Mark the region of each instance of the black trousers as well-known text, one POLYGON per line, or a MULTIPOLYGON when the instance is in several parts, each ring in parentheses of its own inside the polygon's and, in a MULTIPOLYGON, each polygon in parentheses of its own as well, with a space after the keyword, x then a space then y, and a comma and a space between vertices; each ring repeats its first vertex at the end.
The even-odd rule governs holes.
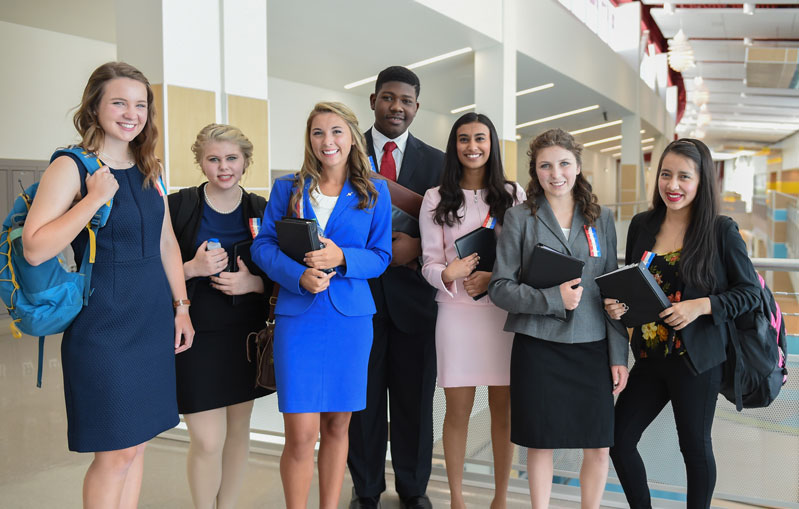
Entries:
POLYGON ((699 375, 695 375, 681 356, 655 359, 638 359, 631 371, 627 387, 618 398, 615 408, 615 445, 609 451, 628 502, 633 509, 652 507, 644 463, 637 450, 637 445, 643 433, 670 400, 672 404, 680 449, 685 463, 687 478, 687 509, 709 508, 716 480, 716 468, 711 439, 711 431, 721 380, 722 371, 721 364, 699 375))
POLYGON ((384 472, 388 434, 387 410, 390 413, 391 454, 397 493, 403 498, 425 494, 432 467, 433 429, 432 410, 436 376, 435 329, 415 334, 404 333, 396 328, 386 314, 376 314, 374 318, 374 340, 369 360, 366 409, 353 413, 349 430, 349 444, 348 464, 356 492, 360 497, 377 497, 386 489, 384 472))

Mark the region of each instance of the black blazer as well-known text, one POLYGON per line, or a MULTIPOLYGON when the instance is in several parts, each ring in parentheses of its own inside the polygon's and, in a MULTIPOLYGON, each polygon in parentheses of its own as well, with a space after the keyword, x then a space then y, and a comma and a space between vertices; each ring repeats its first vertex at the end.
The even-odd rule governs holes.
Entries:
MULTIPOLYGON (((702 315, 679 332, 692 365, 697 373, 702 373, 726 360, 726 346, 731 333, 732 321, 742 314, 755 308, 759 299, 759 288, 758 279, 735 221, 726 216, 718 216, 715 224, 717 247, 713 265, 716 278, 716 289, 709 293, 687 285, 681 300, 709 297, 711 302, 711 315, 702 315)), ((644 252, 651 249, 655 243, 655 238, 665 217, 665 209, 646 211, 635 216, 629 226, 626 249, 625 263, 629 264, 640 260, 644 252)), ((638 360, 640 345, 633 345, 633 353, 638 360)))
MULTIPOLYGON (((184 188, 177 192, 168 195, 169 212, 172 225, 180 248, 183 263, 194 258, 196 251, 195 244, 203 213, 205 202, 202 198, 202 192, 207 182, 197 187, 184 188)), ((248 222, 250 218, 262 219, 267 202, 263 197, 243 191, 242 203, 245 226, 249 229, 248 222)), ((247 264, 250 272, 261 277, 264 283, 264 293, 261 297, 265 300, 271 296, 273 284, 262 270, 254 264, 247 264)), ((186 282, 187 288, 187 295, 191 300, 196 282, 196 278, 186 282)))
MULTIPOLYGON (((437 306, 435 302, 436 289, 428 284, 419 271, 412 270, 405 266, 395 267, 390 266, 381 277, 369 280, 378 315, 389 315, 395 327, 404 332, 413 333, 433 329, 435 325, 437 306)), ((444 164, 444 152, 426 144, 409 133, 399 173, 398 183, 423 196, 428 189, 439 185, 444 164)), ((374 148, 371 129, 365 133, 368 154, 378 166, 374 148)))

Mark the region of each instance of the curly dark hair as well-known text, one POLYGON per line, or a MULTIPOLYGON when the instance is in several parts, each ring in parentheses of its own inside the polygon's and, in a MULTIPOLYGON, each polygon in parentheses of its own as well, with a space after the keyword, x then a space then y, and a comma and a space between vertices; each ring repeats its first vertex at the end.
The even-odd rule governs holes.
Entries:
MULTIPOLYGON (((554 128, 544 132, 531 141, 528 156, 530 157, 529 168, 530 181, 527 188, 527 205, 530 209, 532 215, 536 215, 537 209, 536 199, 545 192, 539 183, 536 171, 536 160, 540 151, 549 147, 557 146, 569 151, 575 156, 577 165, 581 168, 582 164, 581 156, 583 148, 570 133, 558 128, 554 128)), ((580 171, 576 176, 572 192, 574 200, 580 205, 582 213, 588 223, 593 225, 602 212, 598 202, 598 198, 593 194, 591 185, 580 171)))
POLYGON ((710 151, 704 143, 695 139, 683 138, 672 142, 666 147, 659 161, 655 179, 656 183, 652 199, 652 208, 662 214, 666 213, 666 205, 661 197, 657 183, 660 178, 664 159, 667 154, 673 153, 693 162, 699 182, 695 198, 691 204, 691 218, 685 233, 680 261, 680 275, 688 285, 707 291, 715 290, 716 281, 713 262, 717 247, 716 232, 716 219, 719 214, 719 195, 714 165, 710 151))
POLYGON ((505 179, 500 152, 500 144, 495 126, 486 115, 471 112, 463 115, 456 121, 451 129, 446 149, 445 163, 439 192, 441 199, 434 212, 434 223, 441 225, 452 226, 464 219, 457 214, 464 204, 464 195, 460 184, 463 174, 463 169, 457 155, 457 131, 463 125, 473 123, 480 123, 488 127, 491 147, 485 167, 484 185, 487 189, 486 199, 492 217, 496 218, 498 223, 502 224, 506 210, 514 205, 514 194, 508 190, 508 185, 513 183, 505 179))

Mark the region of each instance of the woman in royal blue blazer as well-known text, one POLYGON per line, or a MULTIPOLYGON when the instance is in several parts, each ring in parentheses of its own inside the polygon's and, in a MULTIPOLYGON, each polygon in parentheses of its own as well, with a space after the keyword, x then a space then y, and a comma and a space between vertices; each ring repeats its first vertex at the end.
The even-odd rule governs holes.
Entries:
POLYGON ((253 259, 281 289, 277 304, 274 352, 279 409, 284 414, 285 444, 280 467, 287 508, 306 507, 313 472, 314 452, 317 436, 321 433, 318 466, 321 509, 337 507, 346 464, 348 445, 348 429, 351 413, 365 408, 368 365, 373 333, 372 316, 376 310, 367 280, 383 273, 391 259, 391 205, 386 183, 372 178, 364 140, 354 114, 344 104, 328 102, 316 104, 307 121, 304 162, 298 174, 276 180, 265 213, 262 228, 252 247, 253 259), (306 254, 303 266, 279 250, 274 222, 287 215, 317 220, 324 248, 306 254))

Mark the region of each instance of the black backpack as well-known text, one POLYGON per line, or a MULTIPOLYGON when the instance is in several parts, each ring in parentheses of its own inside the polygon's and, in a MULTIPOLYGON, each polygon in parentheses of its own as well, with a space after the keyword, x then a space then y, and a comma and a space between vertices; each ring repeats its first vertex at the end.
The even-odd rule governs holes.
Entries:
POLYGON ((762 277, 758 274, 760 285, 760 301, 758 307, 734 320, 734 327, 730 324, 730 340, 726 348, 727 359, 723 366, 723 375, 720 393, 740 411, 744 408, 757 408, 766 407, 774 401, 787 380, 786 354, 787 350, 787 342, 785 329, 780 308, 762 277))

